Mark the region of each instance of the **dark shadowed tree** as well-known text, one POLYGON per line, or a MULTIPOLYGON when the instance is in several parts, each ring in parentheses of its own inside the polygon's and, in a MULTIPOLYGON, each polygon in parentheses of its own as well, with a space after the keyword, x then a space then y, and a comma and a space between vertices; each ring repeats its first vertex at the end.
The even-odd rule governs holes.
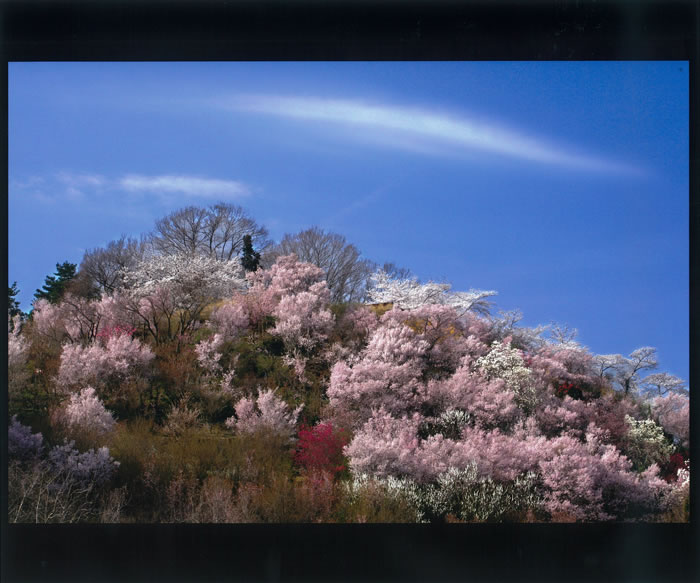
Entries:
POLYGON ((366 297, 368 281, 375 268, 375 264, 371 261, 362 258, 358 249, 347 241, 342 235, 326 232, 318 227, 314 227, 293 235, 287 234, 274 249, 271 255, 280 256, 295 253, 300 261, 309 262, 323 269, 330 292, 332 302, 361 301, 366 297))
POLYGON ((40 289, 36 290, 34 297, 38 299, 45 299, 51 303, 58 303, 65 292, 67 284, 76 276, 77 265, 66 261, 61 264, 56 263, 56 270, 55 274, 46 276, 44 286, 40 289))
POLYGON ((241 253, 245 235, 250 235, 252 242, 258 250, 263 250, 271 244, 268 238, 268 232, 266 228, 256 223, 240 206, 224 203, 219 203, 206 208, 191 206, 176 211, 157 221, 151 239, 156 252, 167 255, 182 254, 211 256, 219 260, 229 261, 241 253))
POLYGON ((255 271, 258 269, 260 262, 260 253, 256 252, 253 247, 251 234, 245 234, 243 240, 243 247, 241 259, 241 266, 247 271, 255 271))
POLYGON ((8 314, 10 317, 14 317, 18 315, 21 317, 24 315, 20 308, 19 302, 16 297, 20 291, 17 287, 17 282, 15 281, 12 286, 8 287, 8 314))

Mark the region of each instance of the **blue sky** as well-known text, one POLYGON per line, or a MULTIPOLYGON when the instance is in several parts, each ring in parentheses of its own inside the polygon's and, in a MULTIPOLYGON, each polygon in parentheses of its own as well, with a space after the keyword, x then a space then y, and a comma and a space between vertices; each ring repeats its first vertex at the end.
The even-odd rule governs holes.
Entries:
POLYGON ((686 62, 445 62, 359 63, 10 63, 9 74, 9 282, 17 280, 23 309, 29 309, 33 293, 59 261, 80 262, 84 251, 126 234, 137 236, 152 229, 155 219, 186 205, 230 201, 242 206, 276 238, 316 225, 344 235, 370 259, 409 267, 422 280, 447 280, 456 289, 497 289, 496 310, 522 309, 525 325, 562 322, 579 329, 579 340, 596 353, 628 353, 645 344, 658 347, 661 369, 688 379, 688 67, 686 62))

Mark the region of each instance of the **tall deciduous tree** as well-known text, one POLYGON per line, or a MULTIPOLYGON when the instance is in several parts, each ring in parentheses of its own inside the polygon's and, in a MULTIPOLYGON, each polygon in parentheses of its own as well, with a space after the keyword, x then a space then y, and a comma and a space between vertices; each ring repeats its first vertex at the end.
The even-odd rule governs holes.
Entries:
POLYGON ((230 261, 242 251, 245 236, 249 235, 257 248, 262 250, 270 245, 267 229, 254 221, 240 206, 224 203, 219 203, 206 208, 191 206, 176 211, 157 221, 151 239, 155 249, 164 255, 200 255, 209 256, 221 261, 230 261))
POLYGON ((102 292, 111 293, 123 286, 123 274, 125 269, 133 267, 145 258, 148 246, 144 240, 139 240, 129 237, 123 236, 118 239, 110 242, 103 248, 91 249, 85 252, 80 267, 80 273, 102 292))
POLYGON ((287 233, 272 253, 277 256, 295 254, 300 261, 311 263, 323 269, 331 296, 331 302, 356 301, 362 301, 366 295, 368 279, 374 270, 375 266, 373 262, 362 258, 359 250, 352 244, 348 243, 342 235, 327 232, 317 227, 313 227, 293 235, 287 233))
POLYGON ((67 261, 61 264, 56 263, 56 270, 55 274, 46 276, 44 285, 41 289, 37 289, 34 295, 36 299, 45 299, 51 303, 58 303, 64 294, 68 282, 75 278, 77 266, 67 261))

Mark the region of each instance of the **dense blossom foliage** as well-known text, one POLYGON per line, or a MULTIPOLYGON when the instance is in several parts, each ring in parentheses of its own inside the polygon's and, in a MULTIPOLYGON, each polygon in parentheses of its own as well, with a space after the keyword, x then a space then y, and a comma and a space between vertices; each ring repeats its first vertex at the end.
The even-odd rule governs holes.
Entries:
POLYGON ((115 423, 113 416, 105 407, 97 395, 93 387, 87 387, 81 391, 70 396, 70 398, 61 415, 62 421, 69 426, 74 426, 102 433, 107 433, 113 430, 115 423))
POLYGON ((131 337, 127 334, 110 336, 103 345, 98 343, 83 347, 77 344, 66 344, 63 348, 61 355, 61 362, 57 379, 59 386, 66 390, 76 386, 90 383, 103 384, 112 378, 121 379, 138 374, 144 375, 148 366, 155 356, 149 346, 143 344, 137 339, 131 337))

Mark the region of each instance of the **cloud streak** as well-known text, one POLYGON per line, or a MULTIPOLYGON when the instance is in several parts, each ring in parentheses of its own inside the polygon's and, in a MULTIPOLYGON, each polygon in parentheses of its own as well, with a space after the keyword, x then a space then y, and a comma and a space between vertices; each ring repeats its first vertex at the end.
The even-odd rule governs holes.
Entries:
POLYGON ((151 194, 166 202, 170 202, 173 197, 218 200, 229 200, 244 197, 250 194, 250 188, 245 184, 238 181, 187 175, 154 175, 128 174, 115 178, 109 178, 99 174, 77 173, 62 171, 51 176, 48 180, 41 177, 32 177, 24 181, 12 181, 11 186, 19 193, 29 194, 44 203, 63 200, 73 202, 104 201, 104 197, 118 193, 133 195, 151 194))
POLYGON ((422 141, 448 146, 452 149, 475 151, 556 166, 593 171, 638 172, 635 168, 609 159, 589 155, 516 130, 464 116, 449 115, 424 109, 373 104, 355 100, 325 99, 313 97, 300 97, 257 95, 244 95, 220 102, 227 109, 252 112, 298 119, 360 127, 376 134, 391 132, 422 141))
POLYGON ((119 187, 128 192, 148 192, 167 195, 178 194, 201 198, 215 198, 219 197, 232 198, 247 196, 250 192, 247 186, 240 182, 236 181, 181 175, 167 175, 149 176, 134 174, 124 176, 119 181, 119 187))

